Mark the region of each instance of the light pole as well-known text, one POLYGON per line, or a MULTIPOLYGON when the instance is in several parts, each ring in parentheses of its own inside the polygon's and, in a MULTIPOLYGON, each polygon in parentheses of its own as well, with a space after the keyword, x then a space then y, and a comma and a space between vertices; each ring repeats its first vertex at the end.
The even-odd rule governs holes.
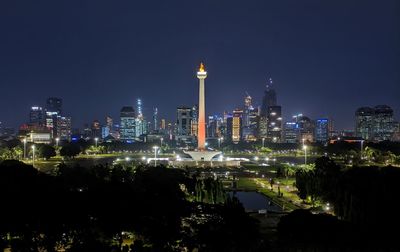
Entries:
POLYGON ((97 137, 93 140, 95 140, 95 147, 97 148, 99 138, 98 140, 98 137, 97 137))
POLYGON ((155 168, 157 165, 157 161, 156 163, 157 159, 157 151, 159 147, 157 146, 155 146, 153 147, 155 156, 154 158, 154 162, 155 168))
POLYGON ((161 138, 160 139, 160 148, 162 148, 163 144, 163 140, 165 139, 161 138))
POLYGON ((26 147, 27 141, 25 137, 23 141, 24 145, 24 160, 26 160, 26 147))
POLYGON ((221 141, 223 140, 223 137, 219 137, 221 138, 218 138, 218 147, 219 149, 221 145, 221 141))
POLYGON ((265 138, 262 138, 262 148, 264 148, 265 138))
POLYGON ((35 145, 32 145, 32 149, 33 153, 32 156, 32 165, 34 168, 35 154, 35 145))
POLYGON ((361 161, 363 158, 363 144, 364 140, 361 140, 361 144, 360 155, 361 161))
POLYGON ((55 139, 56 141, 56 147, 60 146, 59 145, 59 140, 61 139, 57 138, 55 139))
POLYGON ((305 145, 303 146, 304 152, 305 165, 307 165, 307 146, 305 145))

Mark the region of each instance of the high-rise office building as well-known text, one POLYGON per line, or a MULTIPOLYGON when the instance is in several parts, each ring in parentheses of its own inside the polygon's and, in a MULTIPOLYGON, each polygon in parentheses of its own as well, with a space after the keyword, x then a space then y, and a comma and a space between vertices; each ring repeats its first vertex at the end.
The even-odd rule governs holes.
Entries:
POLYGON ((165 119, 161 119, 160 124, 160 129, 164 131, 166 128, 166 120, 165 119))
POLYGON ((243 127, 245 127, 249 126, 250 122, 250 112, 253 107, 252 106, 252 97, 248 94, 247 94, 244 99, 243 119, 243 127))
POLYGON ((134 141, 136 136, 135 125, 135 110, 130 106, 126 106, 121 109, 120 114, 120 140, 126 142, 130 142, 134 141))
POLYGON ((188 107, 178 107, 177 110, 176 132, 176 137, 178 141, 190 141, 192 138, 192 119, 193 121, 192 112, 192 108, 188 107))
POLYGON ((113 118, 110 116, 106 116, 106 127, 108 127, 111 132, 113 129, 113 118))
POLYGON ((386 105, 379 105, 374 107, 374 141, 380 141, 391 140, 394 133, 394 129, 393 110, 392 108, 386 105))
POLYGON ((325 118, 320 118, 315 121, 315 141, 321 143, 327 143, 329 139, 330 127, 329 119, 325 118))
POLYGON ((221 116, 215 115, 213 116, 209 116, 208 120, 207 129, 207 137, 210 138, 217 138, 222 137, 221 131, 221 127, 223 123, 223 119, 221 116))
POLYGON ((295 122, 286 122, 284 125, 284 142, 289 143, 297 143, 298 141, 298 133, 299 135, 298 124, 295 122))
POLYGON ((61 140, 70 141, 71 139, 72 130, 71 127, 71 117, 58 116, 56 122, 56 136, 61 140))
POLYGON ((268 109, 268 135, 267 133, 268 138, 266 138, 270 141, 277 143, 277 142, 281 142, 282 138, 282 119, 281 106, 269 106, 268 109))
POLYGON ((299 133, 298 136, 298 142, 302 142, 304 138, 305 143, 306 142, 313 142, 315 141, 314 137, 314 133, 315 127, 314 122, 308 117, 301 114, 298 115, 293 117, 295 119, 298 126, 299 133))
POLYGON ((243 110, 237 109, 233 111, 232 118, 232 126, 231 124, 232 131, 231 129, 232 134, 231 138, 233 143, 239 143, 242 137, 242 124, 243 110))
POLYGON ((198 111, 199 113, 198 105, 194 105, 192 108, 191 114, 192 118, 191 123, 191 135, 195 137, 197 137, 198 133, 198 111))
POLYGON ((41 107, 38 106, 34 106, 30 108, 29 121, 32 126, 38 126, 36 127, 44 126, 46 125, 46 121, 45 110, 41 107))
POLYGON ((158 117, 158 108, 155 107, 153 110, 153 131, 157 132, 159 130, 158 117))
POLYGON ((57 112, 58 115, 60 115, 62 111, 62 99, 54 97, 51 97, 47 99, 46 104, 46 111, 51 112, 57 112))
POLYGON ((106 122, 104 126, 101 127, 101 138, 104 139, 110 135, 113 131, 113 120, 110 116, 106 116, 105 121, 106 122))
POLYGON ((266 86, 266 90, 265 90, 261 108, 260 113, 258 129, 258 139, 266 139, 269 141, 277 141, 275 142, 281 141, 281 137, 278 135, 278 131, 282 132, 281 127, 275 126, 272 124, 279 124, 279 122, 276 122, 277 118, 281 118, 281 107, 277 105, 277 97, 275 89, 273 87, 273 82, 271 78, 270 78, 266 86), (276 128, 275 133, 269 133, 269 130, 273 129, 276 128), (271 112, 279 116, 271 116, 271 112), (271 109, 271 107, 275 107, 271 109), (273 122, 271 125, 271 121, 273 122), (280 128, 280 130, 277 129, 280 128))
POLYGON ((374 114, 375 112, 373 108, 367 107, 363 107, 358 109, 357 110, 355 114, 356 120, 356 129, 355 129, 357 138, 358 137, 360 137, 366 140, 372 140, 373 138, 374 124, 374 114))
POLYGON ((91 125, 91 134, 92 132, 91 138, 93 139, 97 138, 101 138, 102 132, 101 127, 102 129, 100 122, 98 120, 94 120, 91 125))

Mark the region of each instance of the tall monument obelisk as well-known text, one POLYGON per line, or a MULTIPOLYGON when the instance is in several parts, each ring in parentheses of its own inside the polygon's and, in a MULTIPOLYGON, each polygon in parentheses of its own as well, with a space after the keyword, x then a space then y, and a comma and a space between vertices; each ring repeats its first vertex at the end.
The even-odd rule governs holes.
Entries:
POLYGON ((205 149, 205 142, 206 132, 205 125, 206 127, 205 116, 205 79, 207 76, 207 72, 205 71, 205 67, 203 63, 201 63, 199 69, 197 73, 197 77, 199 80, 199 101, 198 122, 198 150, 200 151, 204 151, 205 149))

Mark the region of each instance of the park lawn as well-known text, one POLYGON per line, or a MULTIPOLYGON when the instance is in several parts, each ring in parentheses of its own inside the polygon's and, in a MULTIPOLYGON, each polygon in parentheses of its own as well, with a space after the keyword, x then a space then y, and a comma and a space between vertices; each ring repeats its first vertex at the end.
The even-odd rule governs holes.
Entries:
MULTIPOLYGON (((271 191, 268 186, 264 187, 263 187, 259 184, 257 184, 256 179, 252 178, 240 178, 237 182, 237 188, 240 190, 254 190, 258 191, 263 194, 269 198, 275 203, 282 207, 286 210, 291 211, 300 208, 294 204, 289 201, 294 201, 293 199, 285 197, 285 192, 283 197, 278 197, 278 195, 276 191, 271 191)), ((291 195, 286 195, 289 196, 294 197, 291 195)))

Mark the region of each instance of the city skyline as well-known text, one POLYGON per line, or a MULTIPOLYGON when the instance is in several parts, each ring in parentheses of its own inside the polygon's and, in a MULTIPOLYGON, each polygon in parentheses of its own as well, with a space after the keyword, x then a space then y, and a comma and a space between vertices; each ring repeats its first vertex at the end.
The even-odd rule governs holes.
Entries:
POLYGON ((205 1, 194 11, 195 3, 177 4, 122 4, 111 6, 99 2, 95 5, 85 4, 77 6, 58 3, 17 5, 19 3, 1 3, 0 15, 4 21, 0 26, 4 32, 4 39, 0 43, 0 82, 5 93, 9 94, 0 101, 0 106, 4 108, 12 106, 12 110, 2 109, 0 119, 7 126, 18 127, 25 119, 31 106, 43 104, 44 99, 53 96, 63 98, 65 113, 72 117, 74 127, 79 127, 96 119, 101 121, 107 114, 117 118, 120 108, 126 105, 134 106, 136 98, 143 98, 145 116, 150 120, 153 107, 159 107, 159 117, 174 121, 176 107, 196 105, 196 81, 194 77, 198 62, 204 61, 210 70, 207 92, 208 115, 221 114, 224 110, 231 111, 242 104, 246 91, 252 96, 254 104, 260 105, 267 80, 272 76, 284 119, 290 119, 292 115, 302 113, 313 118, 329 116, 335 120, 335 126, 340 129, 354 129, 354 113, 360 107, 386 104, 393 108, 397 120, 400 112, 398 96, 400 92, 399 55, 398 19, 396 15, 399 5, 395 0, 376 5, 374 1, 364 1, 361 9, 357 4, 340 1, 326 5, 321 3, 299 4, 294 1, 249 3, 238 9, 238 1, 228 4, 205 1), (208 19, 200 20, 193 13, 199 11, 207 13, 208 19), (170 15, 163 14, 167 10, 170 15))

